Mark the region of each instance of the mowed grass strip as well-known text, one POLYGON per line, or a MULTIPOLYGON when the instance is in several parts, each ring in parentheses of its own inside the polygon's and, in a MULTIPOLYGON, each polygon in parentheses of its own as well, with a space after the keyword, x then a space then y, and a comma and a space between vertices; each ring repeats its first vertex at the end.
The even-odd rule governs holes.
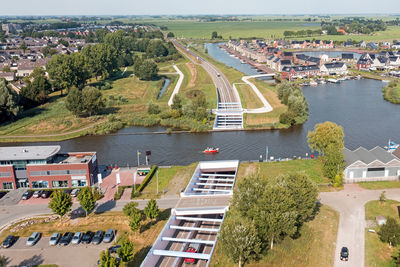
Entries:
MULTIPOLYGON (((391 262, 392 256, 398 249, 398 247, 389 247, 389 244, 383 242, 379 239, 379 235, 376 233, 368 232, 368 228, 365 231, 365 262, 366 266, 394 266, 391 262)), ((400 207, 400 202, 392 200, 388 200, 381 202, 378 200, 368 202, 365 204, 365 214, 367 220, 375 220, 377 215, 382 215, 386 217, 386 218, 391 217, 400 222, 398 207, 400 207)), ((374 230, 378 231, 378 227, 374 230)))
MULTIPOLYGON (((248 267, 275 266, 333 266, 335 249, 335 242, 337 237, 337 233, 339 217, 338 213, 332 209, 326 206, 321 206, 319 211, 314 220, 306 223, 301 227, 299 238, 293 239, 287 237, 281 242, 276 244, 273 250, 269 250, 259 261, 252 261, 244 265, 248 267)), ((211 261, 211 266, 219 267, 238 266, 234 262, 229 259, 222 251, 219 241, 211 261)))
POLYGON ((250 85, 244 84, 236 84, 236 87, 239 93, 241 99, 242 105, 244 108, 251 109, 261 108, 264 106, 259 98, 254 92, 250 85))
POLYGON ((371 190, 385 189, 392 188, 400 188, 400 181, 377 181, 375 182, 359 182, 358 185, 363 188, 371 190))

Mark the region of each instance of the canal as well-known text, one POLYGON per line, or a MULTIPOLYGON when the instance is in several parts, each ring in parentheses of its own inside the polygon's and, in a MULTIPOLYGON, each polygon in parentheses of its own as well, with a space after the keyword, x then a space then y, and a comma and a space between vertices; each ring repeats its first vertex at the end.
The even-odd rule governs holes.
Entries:
MULTIPOLYGON (((327 84, 314 87, 304 87, 303 92, 309 104, 309 119, 304 125, 285 130, 253 131, 216 132, 196 134, 190 133, 170 134, 172 135, 150 133, 165 130, 160 127, 151 128, 137 127, 126 128, 113 135, 99 136, 88 136, 59 142, 43 143, 34 144, 60 144, 63 151, 98 151, 99 164, 116 164, 120 166, 137 165, 137 150, 141 151, 141 162, 144 163, 144 155, 146 150, 152 150, 151 163, 163 165, 180 165, 202 160, 235 159, 244 160, 257 160, 261 154, 265 157, 266 146, 268 146, 270 156, 279 157, 305 156, 309 151, 306 138, 308 131, 313 129, 315 124, 329 120, 342 125, 345 133, 345 145, 352 149, 362 146, 369 148, 385 145, 389 139, 400 142, 400 106, 392 104, 383 100, 381 90, 384 84, 379 81, 365 79, 344 81, 340 84, 327 84), (220 153, 216 155, 206 155, 201 152, 208 146, 215 146, 220 148, 220 153)), ((209 55, 220 61, 232 66, 249 75, 253 75, 255 70, 246 64, 241 64, 238 59, 231 57, 216 45, 208 45, 208 51, 209 55)), ((18 144, 1 144, 4 145, 22 145, 18 144)), ((29 146, 34 143, 24 143, 29 146)))

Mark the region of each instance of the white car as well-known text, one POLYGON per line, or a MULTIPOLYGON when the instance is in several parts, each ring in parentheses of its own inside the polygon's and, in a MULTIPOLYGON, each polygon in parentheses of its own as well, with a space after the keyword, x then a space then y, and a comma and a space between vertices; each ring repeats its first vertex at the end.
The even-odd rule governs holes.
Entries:
POLYGON ((74 244, 79 244, 81 241, 83 235, 82 232, 78 232, 76 233, 75 233, 72 239, 71 243, 74 244))
POLYGON ((35 232, 27 239, 26 244, 28 246, 34 246, 39 240, 41 236, 41 234, 39 232, 35 232))
POLYGON ((50 246, 54 246, 57 245, 61 237, 61 234, 60 234, 56 232, 50 237, 49 244, 50 246))

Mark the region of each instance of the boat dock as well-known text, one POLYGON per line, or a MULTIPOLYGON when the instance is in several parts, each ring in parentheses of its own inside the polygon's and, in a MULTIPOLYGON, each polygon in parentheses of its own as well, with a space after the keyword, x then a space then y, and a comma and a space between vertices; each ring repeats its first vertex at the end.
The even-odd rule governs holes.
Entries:
POLYGON ((219 47, 223 49, 229 53, 230 54, 236 57, 241 60, 241 61, 250 65, 258 70, 259 72, 267 74, 275 74, 275 71, 270 68, 269 68, 264 64, 258 63, 253 60, 252 60, 247 57, 243 56, 238 52, 224 45, 219 45, 219 47))

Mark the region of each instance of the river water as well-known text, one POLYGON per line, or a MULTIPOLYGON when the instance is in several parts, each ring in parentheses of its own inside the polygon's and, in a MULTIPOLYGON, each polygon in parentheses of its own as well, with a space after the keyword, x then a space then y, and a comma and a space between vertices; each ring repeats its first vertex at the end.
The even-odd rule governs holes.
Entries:
MULTIPOLYGON (((152 150, 151 163, 163 165, 181 165, 203 160, 231 159, 248 160, 257 160, 261 154, 265 157, 266 149, 268 145, 270 156, 277 158, 282 157, 303 156, 309 152, 306 139, 308 131, 313 129, 315 124, 329 120, 338 123, 344 127, 346 147, 353 149, 362 146, 370 149, 376 146, 384 146, 389 139, 400 142, 400 106, 392 104, 383 100, 381 90, 384 84, 379 81, 365 79, 345 81, 340 84, 327 84, 314 87, 304 87, 303 92, 309 104, 309 119, 304 125, 285 130, 249 131, 218 132, 197 134, 189 133, 171 134, 171 135, 149 133, 166 130, 160 127, 149 128, 139 127, 132 127, 124 129, 113 135, 99 136, 88 136, 59 142, 41 143, 25 143, 26 145, 41 144, 61 144, 63 152, 82 151, 98 151, 99 164, 116 164, 120 166, 137 165, 137 150, 142 152, 140 158, 142 164, 144 161, 144 151, 152 150), (220 153, 216 155, 206 155, 201 152, 208 146, 216 146, 220 148, 220 153)), ((239 60, 231 57, 215 45, 208 45, 208 51, 209 55, 250 75, 255 73, 247 70, 256 71, 245 64, 241 64, 239 60)), ((1 144, 5 145, 23 145, 19 144, 1 144)))

